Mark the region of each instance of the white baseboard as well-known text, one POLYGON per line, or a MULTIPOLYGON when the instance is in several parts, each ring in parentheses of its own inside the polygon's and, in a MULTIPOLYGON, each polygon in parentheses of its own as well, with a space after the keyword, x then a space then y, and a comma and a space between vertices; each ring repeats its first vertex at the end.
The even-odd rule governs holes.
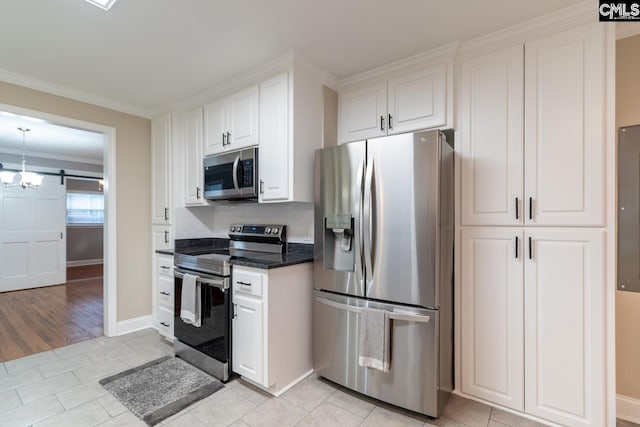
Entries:
POLYGON ((147 316, 142 316, 117 322, 116 329, 116 335, 121 335, 133 332, 144 329, 153 327, 153 319, 152 315, 145 315, 147 316))
POLYGON ((617 412, 616 414, 617 418, 623 419, 623 420, 635 423, 640 423, 640 400, 635 398, 630 397, 617 394, 616 399, 616 406, 617 412))
POLYGON ((68 261, 66 263, 66 267, 70 267, 85 266, 103 264, 103 259, 90 259, 86 260, 68 261))

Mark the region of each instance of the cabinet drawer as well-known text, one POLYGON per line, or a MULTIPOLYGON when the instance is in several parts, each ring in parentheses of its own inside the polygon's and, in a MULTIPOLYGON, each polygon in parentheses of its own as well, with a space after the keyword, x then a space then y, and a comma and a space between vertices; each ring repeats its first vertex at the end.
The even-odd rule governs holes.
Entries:
POLYGON ((174 281, 172 277, 171 278, 163 275, 158 278, 158 302, 159 306, 164 306, 165 308, 173 310, 174 304, 174 281))
POLYGON ((173 324, 174 316, 173 311, 163 307, 159 307, 157 312, 158 322, 158 330, 160 334, 164 336, 169 338, 173 338, 173 324))
POLYGON ((243 293, 260 297, 262 296, 263 276, 262 274, 255 272, 240 270, 234 270, 233 275, 233 293, 243 293))
POLYGON ((158 257, 158 269, 157 273, 161 276, 168 276, 173 278, 173 257, 160 255, 158 257))

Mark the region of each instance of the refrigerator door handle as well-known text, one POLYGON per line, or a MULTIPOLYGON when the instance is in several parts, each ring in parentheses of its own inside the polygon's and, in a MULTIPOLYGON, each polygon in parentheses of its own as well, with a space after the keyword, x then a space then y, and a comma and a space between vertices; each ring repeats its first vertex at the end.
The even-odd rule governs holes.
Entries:
POLYGON ((365 171, 364 162, 366 161, 363 159, 358 166, 356 182, 357 194, 356 210, 358 223, 357 226, 358 239, 357 241, 359 253, 357 254, 356 261, 356 268, 362 273, 360 285, 364 288, 364 272, 363 263, 365 262, 363 257, 364 251, 363 223, 364 219, 363 206, 363 187, 365 171))
MULTIPOLYGON (((392 312, 388 311, 389 319, 394 320, 411 322, 424 323, 428 323, 432 317, 428 316, 408 313, 396 312, 392 312)), ((356 313, 361 313, 361 308, 356 306, 347 305, 324 298, 316 297, 317 301, 331 307, 356 313)))
POLYGON ((374 163, 373 158, 366 166, 363 207, 364 214, 363 212, 363 228, 365 228, 365 232, 363 233, 365 266, 366 271, 365 278, 367 275, 371 276, 373 272, 372 245, 373 224, 372 223, 372 187, 374 163))

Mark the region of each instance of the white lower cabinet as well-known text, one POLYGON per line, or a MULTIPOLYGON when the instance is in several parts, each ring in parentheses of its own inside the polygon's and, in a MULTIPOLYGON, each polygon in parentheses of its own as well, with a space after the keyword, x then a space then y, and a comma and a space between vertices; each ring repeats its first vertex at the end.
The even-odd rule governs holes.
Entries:
POLYGON ((160 334, 169 340, 173 340, 174 318, 174 283, 173 264, 174 260, 172 255, 156 253, 154 260, 154 284, 153 288, 154 298, 154 321, 160 334))
POLYGON ((312 341, 312 263, 307 263, 267 270, 238 266, 233 266, 232 277, 232 370, 259 387, 276 396, 281 394, 313 372, 312 341))
POLYGON ((572 426, 605 426, 605 401, 604 270, 603 259, 604 231, 589 229, 539 229, 463 227, 461 231, 461 269, 462 391, 467 394, 563 425, 572 426))

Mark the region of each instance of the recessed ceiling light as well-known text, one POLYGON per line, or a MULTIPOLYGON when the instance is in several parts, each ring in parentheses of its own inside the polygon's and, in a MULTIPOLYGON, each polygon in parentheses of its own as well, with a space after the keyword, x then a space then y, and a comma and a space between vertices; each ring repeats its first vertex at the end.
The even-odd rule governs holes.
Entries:
POLYGON ((88 2, 100 8, 105 10, 109 10, 115 2, 117 0, 85 0, 88 2))

